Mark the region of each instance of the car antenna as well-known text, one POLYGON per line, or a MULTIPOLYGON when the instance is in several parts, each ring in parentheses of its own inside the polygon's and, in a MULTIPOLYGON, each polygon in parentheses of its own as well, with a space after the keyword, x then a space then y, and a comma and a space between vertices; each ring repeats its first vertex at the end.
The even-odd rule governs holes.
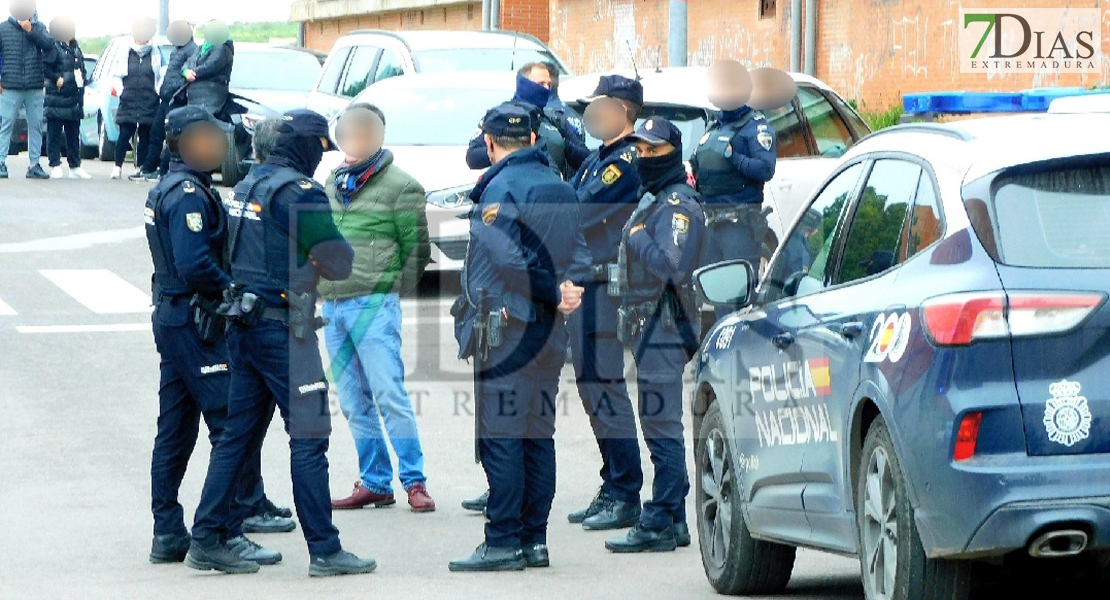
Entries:
POLYGON ((519 36, 513 35, 513 44, 511 58, 511 63, 510 68, 514 71, 516 70, 515 61, 515 56, 517 49, 519 40, 519 36))
POLYGON ((628 39, 626 39, 626 46, 629 52, 632 64, 634 71, 636 81, 642 81, 642 78, 639 73, 634 52, 628 39))
POLYGON ((656 62, 657 64, 655 72, 658 73, 662 73, 661 58, 661 47, 657 47, 657 58, 656 62))

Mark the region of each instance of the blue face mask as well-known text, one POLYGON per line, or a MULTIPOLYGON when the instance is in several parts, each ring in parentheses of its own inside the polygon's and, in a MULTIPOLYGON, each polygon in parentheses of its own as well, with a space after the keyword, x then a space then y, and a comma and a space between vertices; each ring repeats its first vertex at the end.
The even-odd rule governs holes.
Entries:
POLYGON ((513 100, 527 103, 540 108, 546 106, 551 95, 551 90, 536 83, 523 76, 517 74, 516 92, 513 100))

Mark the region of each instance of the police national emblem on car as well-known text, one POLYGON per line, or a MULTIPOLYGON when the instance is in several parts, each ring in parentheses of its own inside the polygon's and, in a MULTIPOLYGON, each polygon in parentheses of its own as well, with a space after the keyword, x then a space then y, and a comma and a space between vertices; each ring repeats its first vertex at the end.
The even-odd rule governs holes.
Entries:
POLYGON ((1092 417, 1087 398, 1080 395, 1082 387, 1080 383, 1066 379, 1049 385, 1049 391, 1052 397, 1046 401, 1045 411, 1043 421, 1049 440, 1067 447, 1071 447, 1089 437, 1092 421, 1092 417))

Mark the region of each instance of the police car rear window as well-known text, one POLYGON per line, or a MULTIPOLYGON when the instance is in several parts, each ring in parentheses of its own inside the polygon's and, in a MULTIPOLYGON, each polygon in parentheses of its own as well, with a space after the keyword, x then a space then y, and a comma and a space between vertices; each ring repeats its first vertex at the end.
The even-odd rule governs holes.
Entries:
POLYGON ((991 201, 987 203, 974 198, 965 199, 965 204, 979 237, 1000 262, 1014 266, 1060 268, 1110 268, 1110 166, 1100 166, 1095 163, 1001 174, 991 185, 991 201))

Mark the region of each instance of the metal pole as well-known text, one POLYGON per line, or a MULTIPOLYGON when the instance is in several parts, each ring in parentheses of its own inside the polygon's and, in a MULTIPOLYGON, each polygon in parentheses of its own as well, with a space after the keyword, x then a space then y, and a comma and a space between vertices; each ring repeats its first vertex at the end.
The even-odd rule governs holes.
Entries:
POLYGON ((688 0, 670 0, 668 55, 668 66, 673 67, 680 67, 687 66, 688 44, 688 0))
POLYGON ((792 0, 791 5, 791 36, 790 72, 801 72, 802 30, 802 0, 792 0))
POLYGON ((817 16, 817 0, 807 0, 806 5, 805 32, 805 73, 811 76, 816 76, 816 38, 817 16))
POLYGON ((167 32, 169 20, 169 0, 159 0, 158 34, 164 36, 167 32))
POLYGON ((491 0, 490 25, 490 30, 497 30, 501 29, 501 18, 500 14, 501 8, 501 0, 491 0))
POLYGON ((482 31, 490 31, 490 26, 491 8, 492 0, 482 0, 482 31))

